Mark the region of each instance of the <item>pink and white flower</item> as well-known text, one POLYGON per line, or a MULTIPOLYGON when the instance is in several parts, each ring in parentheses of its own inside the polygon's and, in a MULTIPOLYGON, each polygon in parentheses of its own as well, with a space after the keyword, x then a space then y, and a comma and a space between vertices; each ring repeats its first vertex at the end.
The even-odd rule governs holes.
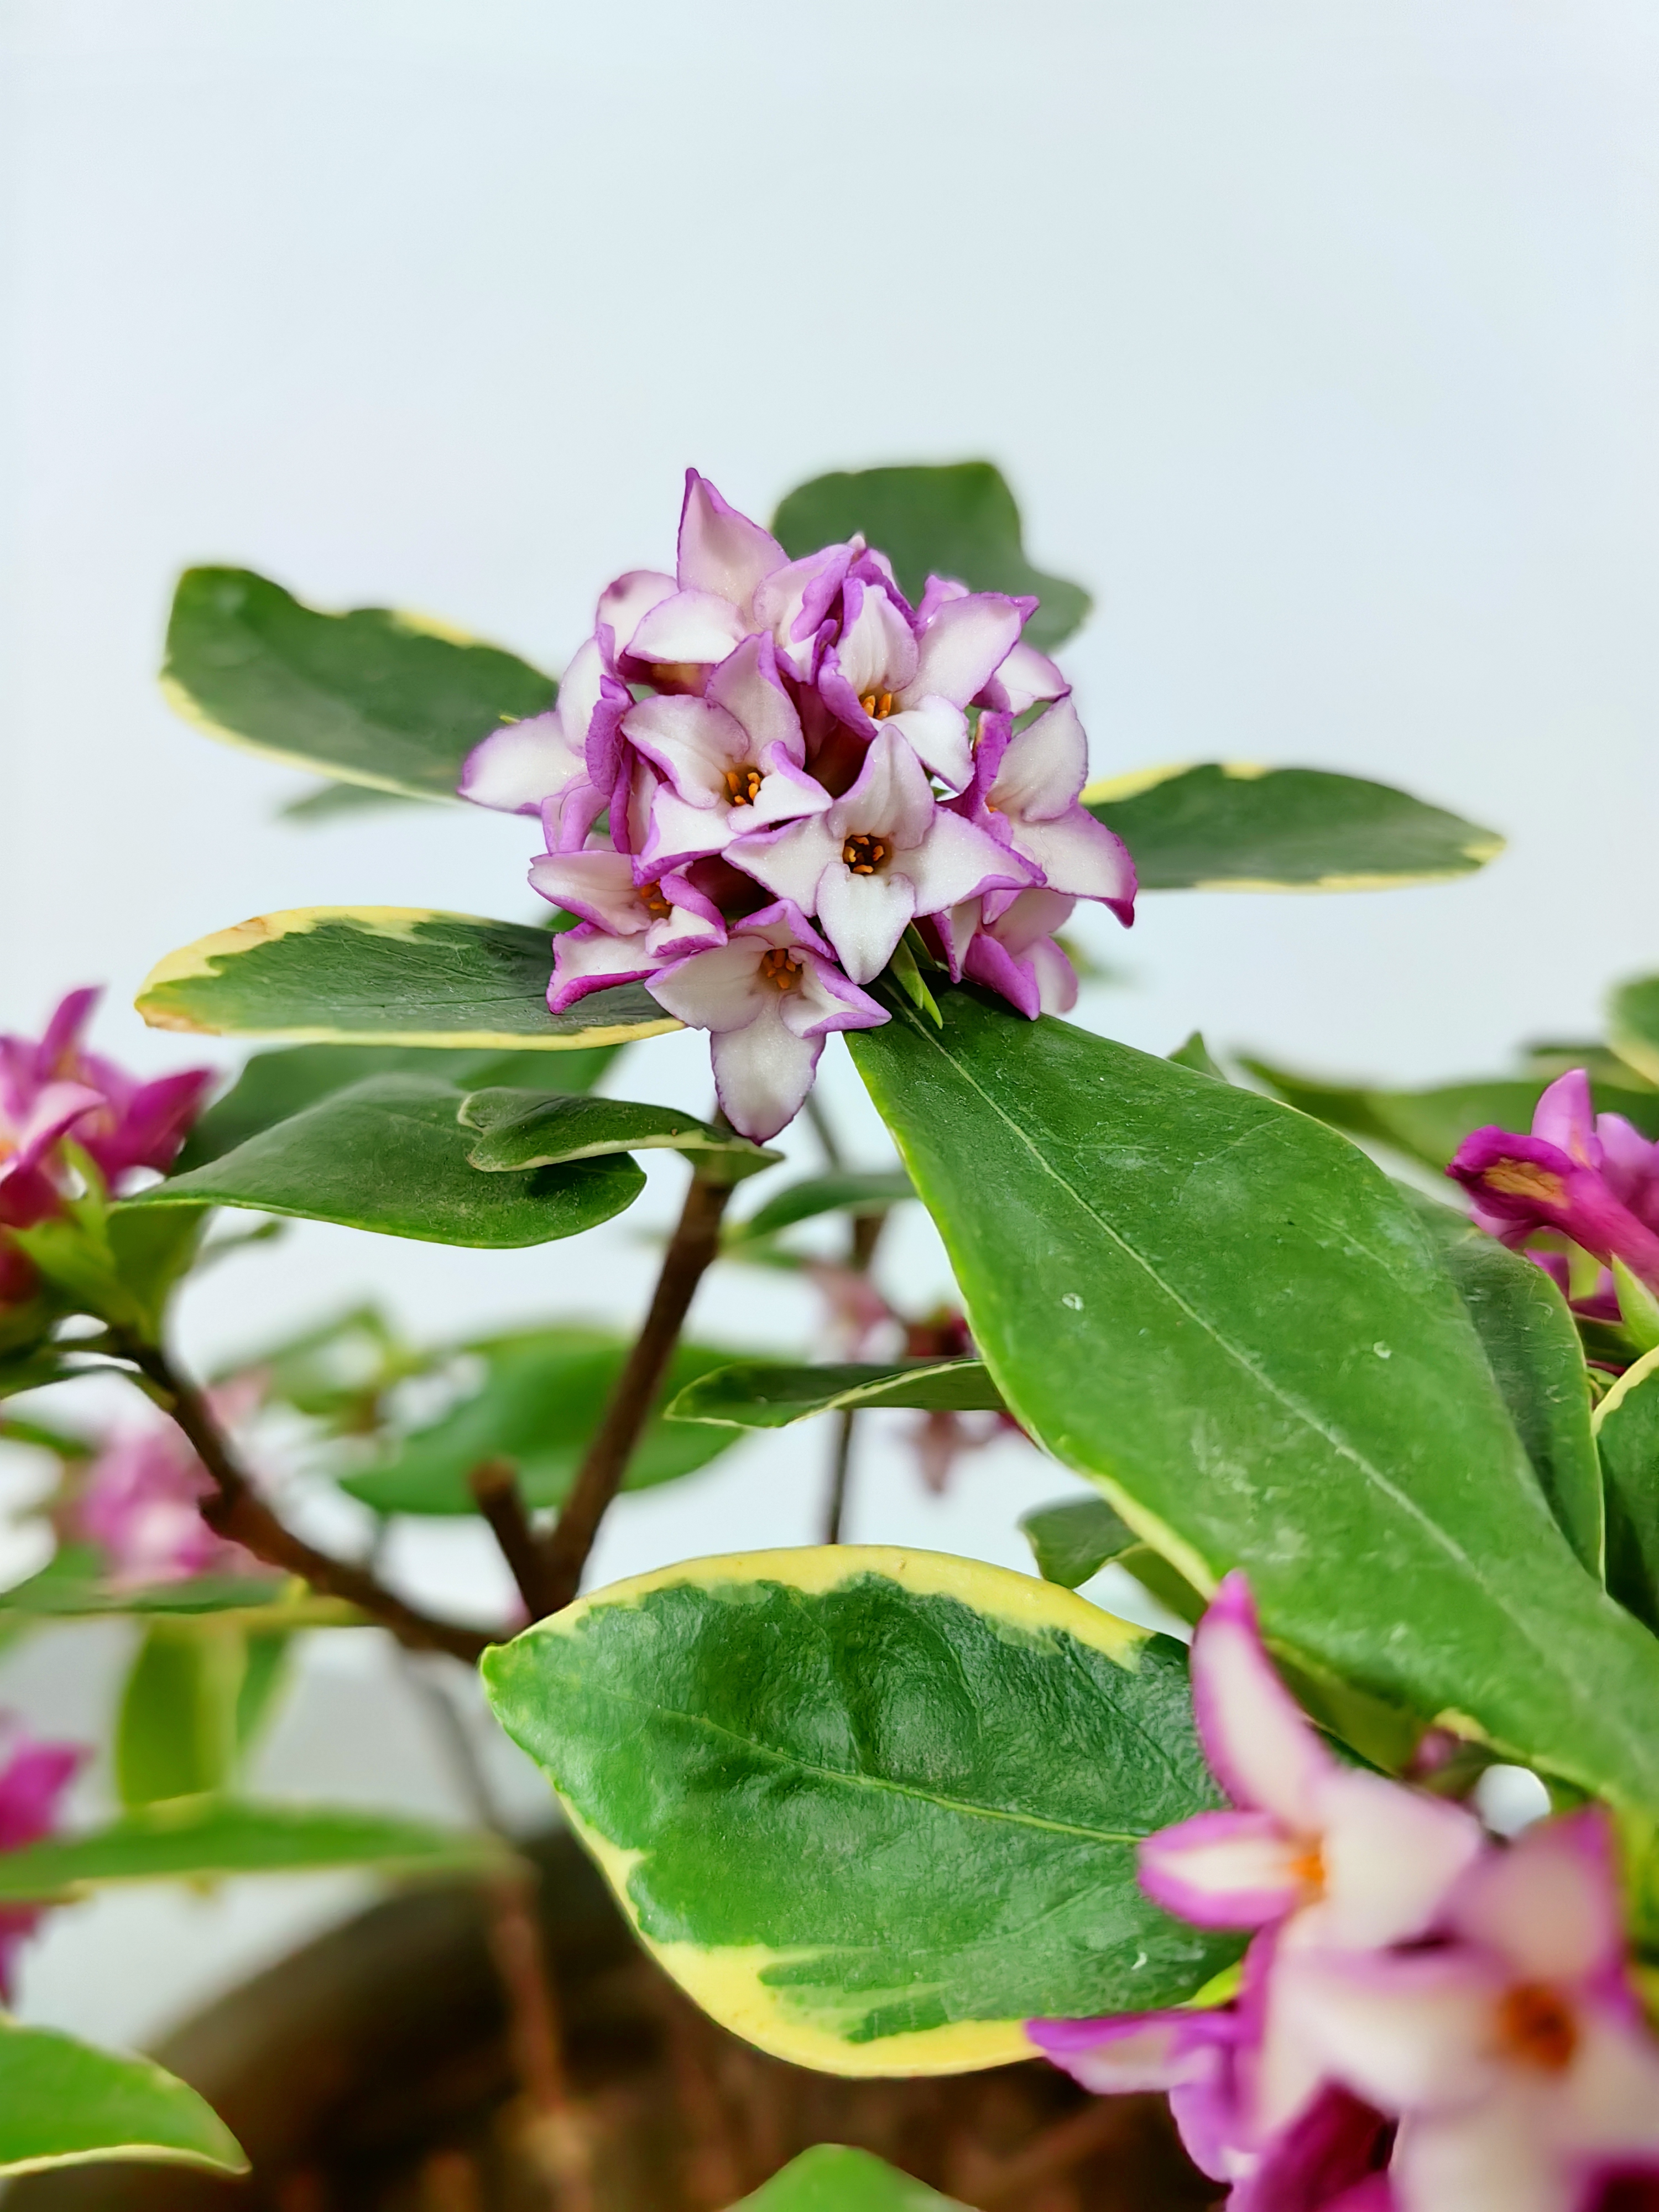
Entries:
MULTIPOLYGON (((61 1796, 90 1753, 85 1747, 36 1740, 10 1716, 0 1717, 0 1852, 16 1850, 51 1835, 58 1823, 61 1796)), ((18 1951, 43 1917, 38 1907, 10 1906, 0 1908, 0 2003, 10 2004, 15 1997, 15 1966, 18 1951)))
POLYGON ((548 994, 549 1010, 557 1014, 592 991, 643 979, 695 951, 705 951, 726 942, 726 927, 717 906, 681 872, 641 880, 630 857, 606 848, 594 848, 580 853, 546 854, 532 864, 529 880, 537 891, 563 909, 583 916, 581 924, 556 938, 554 970, 548 994))
MULTIPOLYGON (((254 1577, 270 1573, 250 1553, 218 1535, 201 1516, 200 1504, 215 1492, 212 1478, 174 1424, 158 1420, 113 1432, 90 1463, 75 1507, 80 1533, 103 1553, 107 1585, 117 1590, 183 1581, 207 1573, 254 1577)), ((252 1411, 263 1392, 256 1378, 244 1378, 209 1393, 209 1405, 219 1422, 234 1425, 252 1411)))
POLYGON ((630 694, 609 667, 600 639, 593 636, 580 647, 564 672, 556 706, 540 714, 504 726, 484 738, 468 757, 459 788, 462 798, 494 810, 542 815, 550 849, 580 846, 606 804, 608 784, 595 778, 592 768, 614 754, 614 730, 631 702, 630 694))
POLYGON ((1443 1916, 1446 1940, 1440 1947, 1358 1958, 1310 1954, 1283 1966, 1283 2003, 1305 2038, 1317 2039, 1334 2076, 1400 2122, 1389 2176, 1400 2212, 1591 2212, 1613 2176, 1659 2176, 1659 2050, 1629 1977, 1610 1823, 1601 1808, 1593 1808, 1529 1828, 1514 1844, 1485 1856, 1458 1887, 1443 1916))
POLYGON ((994 888, 1020 889, 1033 879, 1035 871, 988 834, 937 803, 917 755, 896 730, 887 726, 874 736, 856 782, 823 811, 775 832, 743 838, 731 848, 728 857, 776 894, 819 919, 849 977, 860 985, 881 973, 912 919, 952 907, 994 888))
POLYGON ((647 986, 666 1011, 688 1024, 711 1031, 714 1074, 720 1103, 734 1128, 757 1142, 771 1138, 794 1115, 810 1088, 825 1036, 834 1030, 878 1026, 890 1016, 837 969, 827 946, 797 908, 784 900, 732 924, 726 945, 690 957, 651 979, 647 986))
POLYGON ((973 783, 964 802, 972 818, 991 828, 1035 867, 1047 888, 1066 896, 1102 901, 1127 926, 1133 922, 1136 882, 1133 863, 1121 839, 1079 803, 1087 774, 1087 739, 1069 696, 1051 705, 1026 728, 1017 732, 1005 715, 986 715, 981 723, 973 783))
POLYGON ((1030 1019, 1041 1013, 1062 1014, 1072 1010, 1078 996, 1077 974, 1054 934, 1069 917, 1077 902, 1072 897, 1044 888, 1031 888, 1012 896, 995 892, 933 917, 953 980, 964 975, 999 992, 1030 1019))

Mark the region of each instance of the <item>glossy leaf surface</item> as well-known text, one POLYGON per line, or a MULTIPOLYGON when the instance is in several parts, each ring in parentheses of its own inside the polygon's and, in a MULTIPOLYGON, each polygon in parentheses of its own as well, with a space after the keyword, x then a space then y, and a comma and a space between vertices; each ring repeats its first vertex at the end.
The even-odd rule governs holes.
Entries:
POLYGON ((477 1866, 499 1856, 502 1847, 492 1838, 362 1811, 207 1797, 156 1805, 89 1833, 53 1838, 0 1856, 0 1903, 49 1901, 93 1885, 371 1865, 412 1873, 441 1872, 477 1866))
POLYGON ((316 1219, 430 1242, 493 1248, 522 1247, 574 1235, 623 1211, 643 1189, 643 1175, 626 1157, 586 1161, 513 1176, 483 1175, 467 1160, 472 1137, 457 1121, 462 1094, 422 1075, 387 1075, 368 1079, 252 1138, 216 1160, 158 1185, 131 1203, 141 1206, 210 1203, 316 1219))
POLYGON ((473 1168, 489 1172, 513 1172, 641 1150, 669 1149, 725 1157, 729 1169, 745 1174, 759 1171, 782 1158, 736 1134, 672 1109, 626 1101, 550 1092, 542 1087, 490 1087, 469 1092, 459 1111, 462 1127, 478 1133, 467 1155, 473 1168))
POLYGON ((1434 1237, 1443 1262, 1459 1291, 1483 1344, 1489 1364, 1555 1518, 1581 1562, 1599 1581, 1605 1572, 1606 1540, 1601 1478, 1592 1427, 1589 1382, 1577 1328, 1556 1285, 1542 1270, 1480 1231, 1449 1206, 1419 1200, 1414 1208, 1434 1237))
MULTIPOLYGON (((461 1514, 477 1510, 466 1481, 471 1470, 489 1458, 513 1461, 526 1501, 534 1508, 562 1503, 616 1386, 629 1346, 623 1338, 576 1327, 516 1333, 465 1347, 484 1364, 480 1385, 434 1423, 404 1437, 388 1463, 349 1478, 341 1486, 381 1513, 461 1514)), ((669 1424, 659 1415, 649 1424, 630 1461, 624 1487, 637 1490, 678 1478, 708 1463, 737 1441, 731 1434, 669 1424)), ((710 1370, 730 1364, 730 1352, 684 1342, 676 1349, 665 1391, 672 1395, 710 1370)))
POLYGON ((945 2197, 866 2151, 842 2145, 819 2144, 802 2154, 759 2190, 741 2201, 732 2212, 966 2212, 957 2200, 945 2197))
POLYGON ((668 1417, 674 1421, 722 1424, 744 1428, 779 1428, 825 1411, 884 1407, 939 1411, 1002 1410, 1003 1401, 981 1362, 971 1359, 792 1366, 764 1360, 732 1364, 690 1385, 668 1404, 668 1417))
POLYGON ((1192 1995, 1238 1947, 1174 1923, 1150 1904, 1134 1875, 1137 1838, 1217 1801, 1193 1733, 1183 1651, 1045 1583, 964 1559, 877 1547, 836 1547, 696 1561, 596 1592, 484 1657, 482 1672, 497 1717, 550 1775, 652 1954, 721 2023, 776 2055, 838 2073, 953 2072, 1028 2055, 1023 2021, 1164 2004, 1192 1995))
POLYGON ((316 1044, 261 1052, 251 1056, 235 1082, 197 1122, 173 1165, 179 1174, 219 1157, 276 1123, 369 1076, 385 1073, 422 1073, 454 1085, 464 1092, 489 1085, 544 1083, 550 1066, 556 1069, 559 1088, 568 1092, 587 1091, 617 1055, 615 1046, 563 1052, 556 1062, 548 1063, 539 1053, 436 1048, 316 1044))
POLYGON ((177 588, 167 636, 163 690, 177 709, 213 736, 295 766, 352 783, 423 798, 453 798, 466 753, 500 723, 540 714, 554 702, 553 680, 513 655, 416 617, 379 608, 332 615, 311 608, 269 580, 234 568, 198 568, 185 572, 177 588))
POLYGON ((1019 1527, 1029 1540, 1038 1571, 1045 1580, 1074 1590, 1108 1564, 1139 1546, 1141 1539, 1103 1498, 1075 1498, 1033 1510, 1021 1517, 1019 1527))
POLYGON ((246 1642, 235 1630, 218 1622, 162 1619, 149 1626, 130 1666, 118 1711, 113 1747, 115 1781, 120 1802, 130 1813, 164 1800, 203 1795, 223 1788, 230 1779, 236 1753, 236 1706, 246 1662, 246 1642))
POLYGON ((1140 890, 1358 890, 1464 875, 1481 866, 1503 850, 1503 838, 1389 787, 1344 775, 1301 769, 1263 769, 1232 764, 1209 763, 1107 780, 1085 790, 1084 803, 1125 841, 1134 860, 1140 890))
POLYGON ((976 1343, 1020 1423, 1061 1461, 1098 1481, 1114 1505, 1201 1591, 1235 1565, 1248 1569, 1268 1634, 1303 1662, 1430 1718, 1458 1715, 1507 1753, 1630 1804, 1659 1810, 1659 1747, 1641 1717, 1659 1700, 1659 1645, 1607 1598, 1560 1535, 1502 1400, 1468 1314, 1409 1206, 1355 1146, 1285 1107, 1044 1018, 1029 1025, 975 990, 945 994, 943 1030, 907 1015, 853 1038, 854 1056, 945 1239, 976 1343))
POLYGON ((149 2061, 102 2051, 52 2029, 27 2026, 0 2016, 0 2174, 14 2174, 112 2160, 182 2164, 234 2174, 246 2172, 248 2163, 233 2136, 198 2093, 149 2061))
POLYGON ((550 933, 524 926, 421 909, 316 907, 257 917, 167 956, 149 975, 136 1003, 151 1027, 198 1033, 283 1036, 295 1042, 546 1051, 616 1044, 679 1028, 641 987, 631 985, 592 994, 562 1016, 550 1015, 544 1000, 552 963, 550 933))
POLYGON ((908 1176, 902 1171, 840 1170, 802 1180, 779 1191, 730 1230, 728 1241, 734 1243, 769 1237, 804 1221, 833 1212, 845 1212, 854 1216, 878 1213, 916 1195, 908 1176))
POLYGON ((1649 976, 1623 984, 1613 992, 1609 1006, 1610 1042, 1620 1055, 1649 1083, 1659 1085, 1659 976, 1649 976))
POLYGON ((1595 1412, 1595 1429, 1604 1475, 1607 1528, 1607 1580, 1611 1593, 1650 1628, 1659 1632, 1659 1350, 1647 1354, 1622 1376, 1595 1412))
POLYGON ((1079 586, 1036 570, 1024 555, 1019 511, 1007 483, 991 463, 973 461, 940 466, 902 466, 827 475, 804 484, 784 498, 773 520, 773 532, 793 559, 862 532, 868 542, 890 558, 899 585, 914 603, 921 599, 930 572, 965 583, 974 590, 1036 596, 1041 604, 1023 633, 1030 644, 1049 652, 1079 627, 1091 611, 1090 595, 1079 586))

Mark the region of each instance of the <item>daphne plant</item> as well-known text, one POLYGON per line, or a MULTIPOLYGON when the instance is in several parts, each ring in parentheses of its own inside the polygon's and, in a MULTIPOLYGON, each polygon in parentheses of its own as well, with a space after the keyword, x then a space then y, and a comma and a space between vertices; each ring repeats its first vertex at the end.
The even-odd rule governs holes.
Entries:
MULTIPOLYGON (((1465 875, 1498 849, 1492 835, 1386 787, 1314 770, 1198 766, 1086 783, 1086 738, 1056 652, 1087 599, 1030 568, 1002 480, 971 465, 820 478, 761 527, 691 473, 674 565, 616 578, 559 685, 513 655, 380 611, 326 616, 243 571, 191 571, 168 635, 169 693, 209 728, 374 799, 460 798, 533 820, 544 927, 412 908, 312 908, 246 921, 161 961, 139 1005, 165 1030, 271 1038, 153 1187, 106 1200, 76 1161, 67 1099, 43 1105, 29 1171, 58 1144, 75 1234, 104 1237, 102 1276, 24 1227, 13 1240, 46 1286, 9 1354, 14 1389, 112 1364, 175 1422, 192 1455, 179 1499, 237 1552, 138 1589, 116 1553, 156 1527, 100 1454, 78 1527, 123 1532, 102 1559, 56 1565, 17 1605, 149 1606, 229 1577, 247 1638, 344 1617, 475 1662, 501 1723, 543 1766, 648 1951, 715 2019, 769 2052, 848 2075, 947 2073, 1049 2053, 1094 2089, 1166 2088, 1194 2160, 1242 2211, 1591 2210, 1612 2187, 1659 2185, 1645 1990, 1659 1875, 1659 1416, 1648 1310, 1659 992, 1621 992, 1608 1044, 1491 1087, 1419 1096, 1224 1072, 1196 1039, 1164 1061, 1065 1023, 1079 988, 1062 935, 1084 901, 1130 922, 1142 896, 1170 890, 1357 889, 1465 875), (496 1532, 528 1624, 453 1620, 295 1534, 167 1336, 165 1294, 222 1206, 489 1248, 551 1243, 615 1218, 640 1194, 641 1151, 682 1152, 690 1182, 645 1318, 629 1340, 569 1317, 469 1346, 472 1378, 447 1412, 411 1428, 398 1385, 459 1347, 410 1348, 374 1317, 347 1316, 260 1361, 264 1390, 302 1413, 349 1489, 382 1512, 481 1512, 496 1532), (592 1544, 620 1488, 690 1471, 747 1431, 833 1414, 836 1536, 854 1423, 878 1407, 1015 1428, 1079 1480, 1030 1522, 1037 1577, 938 1554, 840 1544, 699 1559, 584 1594, 592 1544), (845 1255, 815 1261, 831 1312, 805 1361, 684 1340, 693 1297, 715 1264, 802 1263, 795 1227, 839 1215, 845 1255), (885 1211, 915 1197, 941 1231, 960 1300, 945 1323, 902 1322, 868 1278, 885 1211), (612 1055, 683 1024, 708 1032, 718 1111, 617 1097, 612 1055), (849 1169, 811 1085, 836 1031, 896 1147, 891 1167, 849 1169), (1513 1844, 1482 1818, 1489 1766, 1531 1769, 1556 1811, 1513 1844), (1114 1563, 1196 1641, 1123 1622, 1076 1591, 1114 1563), (1443 1169, 1439 1200, 1391 1178, 1351 1137, 1443 1169), (770 1147, 805 1105, 826 1150, 803 1179, 770 1147)), ((849 2153, 812 2154, 754 2201, 820 2208, 941 2201, 849 2153)), ((206 1787, 198 1836, 272 1815, 236 1795, 233 1757, 206 1787)))

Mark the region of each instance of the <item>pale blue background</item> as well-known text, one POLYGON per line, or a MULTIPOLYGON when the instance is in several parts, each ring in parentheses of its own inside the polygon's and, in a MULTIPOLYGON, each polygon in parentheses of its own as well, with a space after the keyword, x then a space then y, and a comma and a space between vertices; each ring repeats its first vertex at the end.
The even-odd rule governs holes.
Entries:
MULTIPOLYGON (((1036 560, 1091 585, 1099 612, 1068 655, 1101 770, 1216 755, 1378 772, 1509 832, 1511 854, 1478 882, 1380 898, 1148 898, 1133 939, 1094 933, 1125 975, 1087 1016, 1159 1051, 1191 1028, 1312 1066, 1418 1079, 1482 1070, 1526 1035, 1588 1030, 1607 979, 1655 963, 1656 150, 1659 16, 1630 0, 854 0, 830 11, 785 1, 16 0, 0 10, 0 208, 3 209, 0 1024, 32 1025, 65 984, 110 979, 100 1043, 147 1067, 180 1057, 123 1009, 160 951, 264 908, 364 900, 523 913, 524 825, 438 810, 306 833, 271 821, 295 777, 207 742, 170 717, 152 683, 172 576, 188 560, 246 562, 325 603, 398 602, 441 613, 556 666, 581 637, 596 588, 621 567, 666 561, 686 462, 757 512, 821 467, 989 453, 1016 483, 1036 560)), ((666 1166, 649 1206, 582 1245, 496 1258, 307 1229, 192 1297, 187 1346, 210 1362, 331 1299, 375 1290, 430 1332, 599 1306, 636 1311, 650 1264, 635 1231, 674 1203, 666 1166)), ((138 2034, 358 1893, 348 1883, 112 1901, 62 1917, 27 1969, 24 2011, 110 2036, 138 2034)), ((265 1785, 454 1808, 419 1705, 359 1638, 323 1644, 265 1764, 265 1785)), ((598 1571, 811 1533, 826 1439, 804 1430, 617 1516, 598 1571)), ((891 1437, 870 1456, 854 1533, 1022 1560, 1014 1512, 1064 1485, 1012 1446, 972 1465, 943 1506, 924 1498, 891 1437)), ((117 1630, 97 1655, 49 1638, 0 1670, 0 1694, 64 1728, 98 1726, 121 1650, 117 1630)), ((787 1342, 810 1326, 810 1304, 768 1279, 715 1294, 703 1324, 787 1342)), ((482 1598, 495 1570, 468 1534, 404 1547, 415 1582, 482 1598)), ((706 1082, 691 1039, 638 1053, 626 1089, 696 1102, 706 1082)), ((896 1279, 919 1300, 940 1276, 919 1226, 895 1250, 896 1279)), ((14 1455, 9 1495, 26 1499, 35 1471, 14 1455)))

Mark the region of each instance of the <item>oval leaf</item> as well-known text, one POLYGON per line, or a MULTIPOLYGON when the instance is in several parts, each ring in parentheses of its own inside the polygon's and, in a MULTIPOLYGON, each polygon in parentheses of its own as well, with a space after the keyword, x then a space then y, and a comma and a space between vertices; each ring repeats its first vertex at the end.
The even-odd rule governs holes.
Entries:
POLYGON ((666 1417, 673 1421, 714 1423, 743 1428, 776 1429, 826 1411, 860 1407, 891 1407, 957 1412, 1003 1409, 1003 1400, 981 1362, 971 1358, 941 1362, 922 1361, 791 1366, 761 1359, 727 1365, 688 1387, 669 1403, 666 1417))
MULTIPOLYGON (((478 1388, 431 1425, 403 1438, 388 1463, 349 1478, 340 1486, 379 1512, 452 1515, 477 1512, 468 1474, 486 1459, 505 1458, 514 1462, 526 1503, 537 1509, 562 1503, 611 1397, 629 1349, 628 1340, 592 1330, 568 1328, 523 1332, 462 1347, 483 1361, 484 1376, 478 1388)), ((624 1487, 635 1491, 684 1476, 710 1462, 737 1441, 732 1435, 666 1425, 660 1414, 649 1424, 629 1462, 624 1487)), ((729 1352, 683 1343, 676 1349, 664 1389, 672 1394, 714 1368, 730 1364, 729 1352)))
POLYGON ((916 1194, 908 1176, 902 1171, 839 1170, 793 1183, 767 1200, 756 1212, 728 1230, 728 1241, 732 1245, 769 1237, 801 1222, 832 1212, 844 1212, 857 1217, 883 1212, 916 1194))
POLYGON ((249 2162, 228 2130, 198 2093, 149 2061, 101 2051, 54 2030, 25 2026, 0 2015, 0 2174, 15 2174, 111 2160, 176 2163, 234 2174, 246 2172, 249 2162))
POLYGON ((391 1075, 368 1079, 266 1130, 206 1165, 170 1178, 130 1202, 134 1206, 214 1204, 319 1220, 423 1241, 488 1248, 524 1247, 574 1235, 625 1210, 643 1189, 644 1176, 627 1158, 586 1161, 511 1177, 482 1175, 467 1162, 471 1137, 458 1123, 461 1094, 426 1077, 391 1075))
POLYGON ((1085 806, 1123 838, 1133 858, 1140 890, 1179 889, 1249 891, 1372 890, 1463 875, 1480 868, 1504 849, 1504 839, 1395 788, 1348 775, 1308 769, 1264 769, 1238 764, 1209 763, 1138 774, 1094 784, 1082 793, 1085 806))
POLYGON ((551 964, 550 933, 527 927, 428 910, 380 908, 314 908, 257 917, 170 954, 150 972, 136 1004, 151 1027, 204 1034, 279 1036, 299 1042, 548 1051, 615 1044, 680 1028, 638 985, 594 993, 563 1015, 550 1015, 544 1000, 551 964))
POLYGON ((279 586, 244 569, 202 567, 186 571, 178 584, 167 636, 162 690, 177 710, 215 738, 354 785, 416 797, 453 798, 466 753, 499 724, 541 714, 555 702, 554 681, 512 654, 411 615, 375 608, 331 615, 307 606, 279 586))
POLYGON ((1649 1627, 1659 1632, 1659 1350, 1648 1353, 1621 1376, 1595 1411, 1594 1424, 1605 1481, 1607 1528, 1607 1582, 1612 1594, 1649 1627))
POLYGON ((76 1836, 54 1838, 0 1855, 0 1900, 8 1905, 50 1901, 102 1884, 314 1870, 361 1865, 421 1873, 469 1869, 500 1858, 505 1847, 488 1835, 443 1830, 428 1824, 360 1810, 202 1797, 154 1805, 99 1830, 76 1836))
POLYGON ((1029 1542, 1042 1579, 1074 1590, 1107 1565, 1139 1546, 1141 1539, 1103 1498, 1076 1498, 1034 1510, 1022 1516, 1018 1524, 1029 1542))
POLYGON ((1006 480, 992 464, 973 461, 940 466, 914 465, 835 473, 810 481, 785 497, 774 517, 773 532, 793 559, 860 533, 890 558, 900 586, 913 601, 920 601, 930 573, 961 581, 974 590, 1036 596, 1040 605, 1025 628, 1024 637, 1041 650, 1050 651, 1080 626, 1092 605, 1083 587, 1036 570, 1024 556, 1019 511, 1006 480))
POLYGON ((801 2154, 757 2191, 744 2198, 732 2212, 967 2212, 957 2200, 945 2197, 866 2151, 839 2145, 819 2144, 801 2154))
POLYGON ((853 1039, 854 1058, 946 1242, 977 1344, 1017 1419, 1060 1460, 1098 1480, 1115 1507, 1202 1592, 1233 1566, 1248 1569, 1268 1632, 1308 1665, 1418 1713, 1482 1731, 1500 1751, 1632 1806, 1659 1810, 1659 1745, 1642 1718, 1659 1698, 1659 1644, 1612 1602, 1576 1560, 1552 1517, 1462 1303, 1407 1203, 1357 1147, 1285 1107, 1046 1018, 1029 1025, 976 990, 945 993, 942 1030, 906 1012, 853 1039))
POLYGON ((726 1156, 728 1172, 756 1173, 783 1158, 734 1133, 665 1107, 516 1087, 490 1087, 469 1093, 459 1111, 463 1127, 481 1133, 467 1155, 472 1167, 489 1172, 513 1172, 638 1150, 663 1148, 726 1156))
POLYGON ((1030 2055, 1022 2022, 1030 2016, 1079 2016, 1180 2001, 1199 1989, 1239 1947, 1169 1920, 1139 1890, 1133 1853, 1140 1837, 1217 1802, 1193 1733, 1183 1651, 1048 1585, 969 1560, 879 1547, 835 1547, 695 1561, 596 1592, 484 1657, 482 1668, 493 1708, 511 1735, 545 1768, 648 1949, 720 2022, 777 2056, 843 2075, 954 2072, 1030 2055))

